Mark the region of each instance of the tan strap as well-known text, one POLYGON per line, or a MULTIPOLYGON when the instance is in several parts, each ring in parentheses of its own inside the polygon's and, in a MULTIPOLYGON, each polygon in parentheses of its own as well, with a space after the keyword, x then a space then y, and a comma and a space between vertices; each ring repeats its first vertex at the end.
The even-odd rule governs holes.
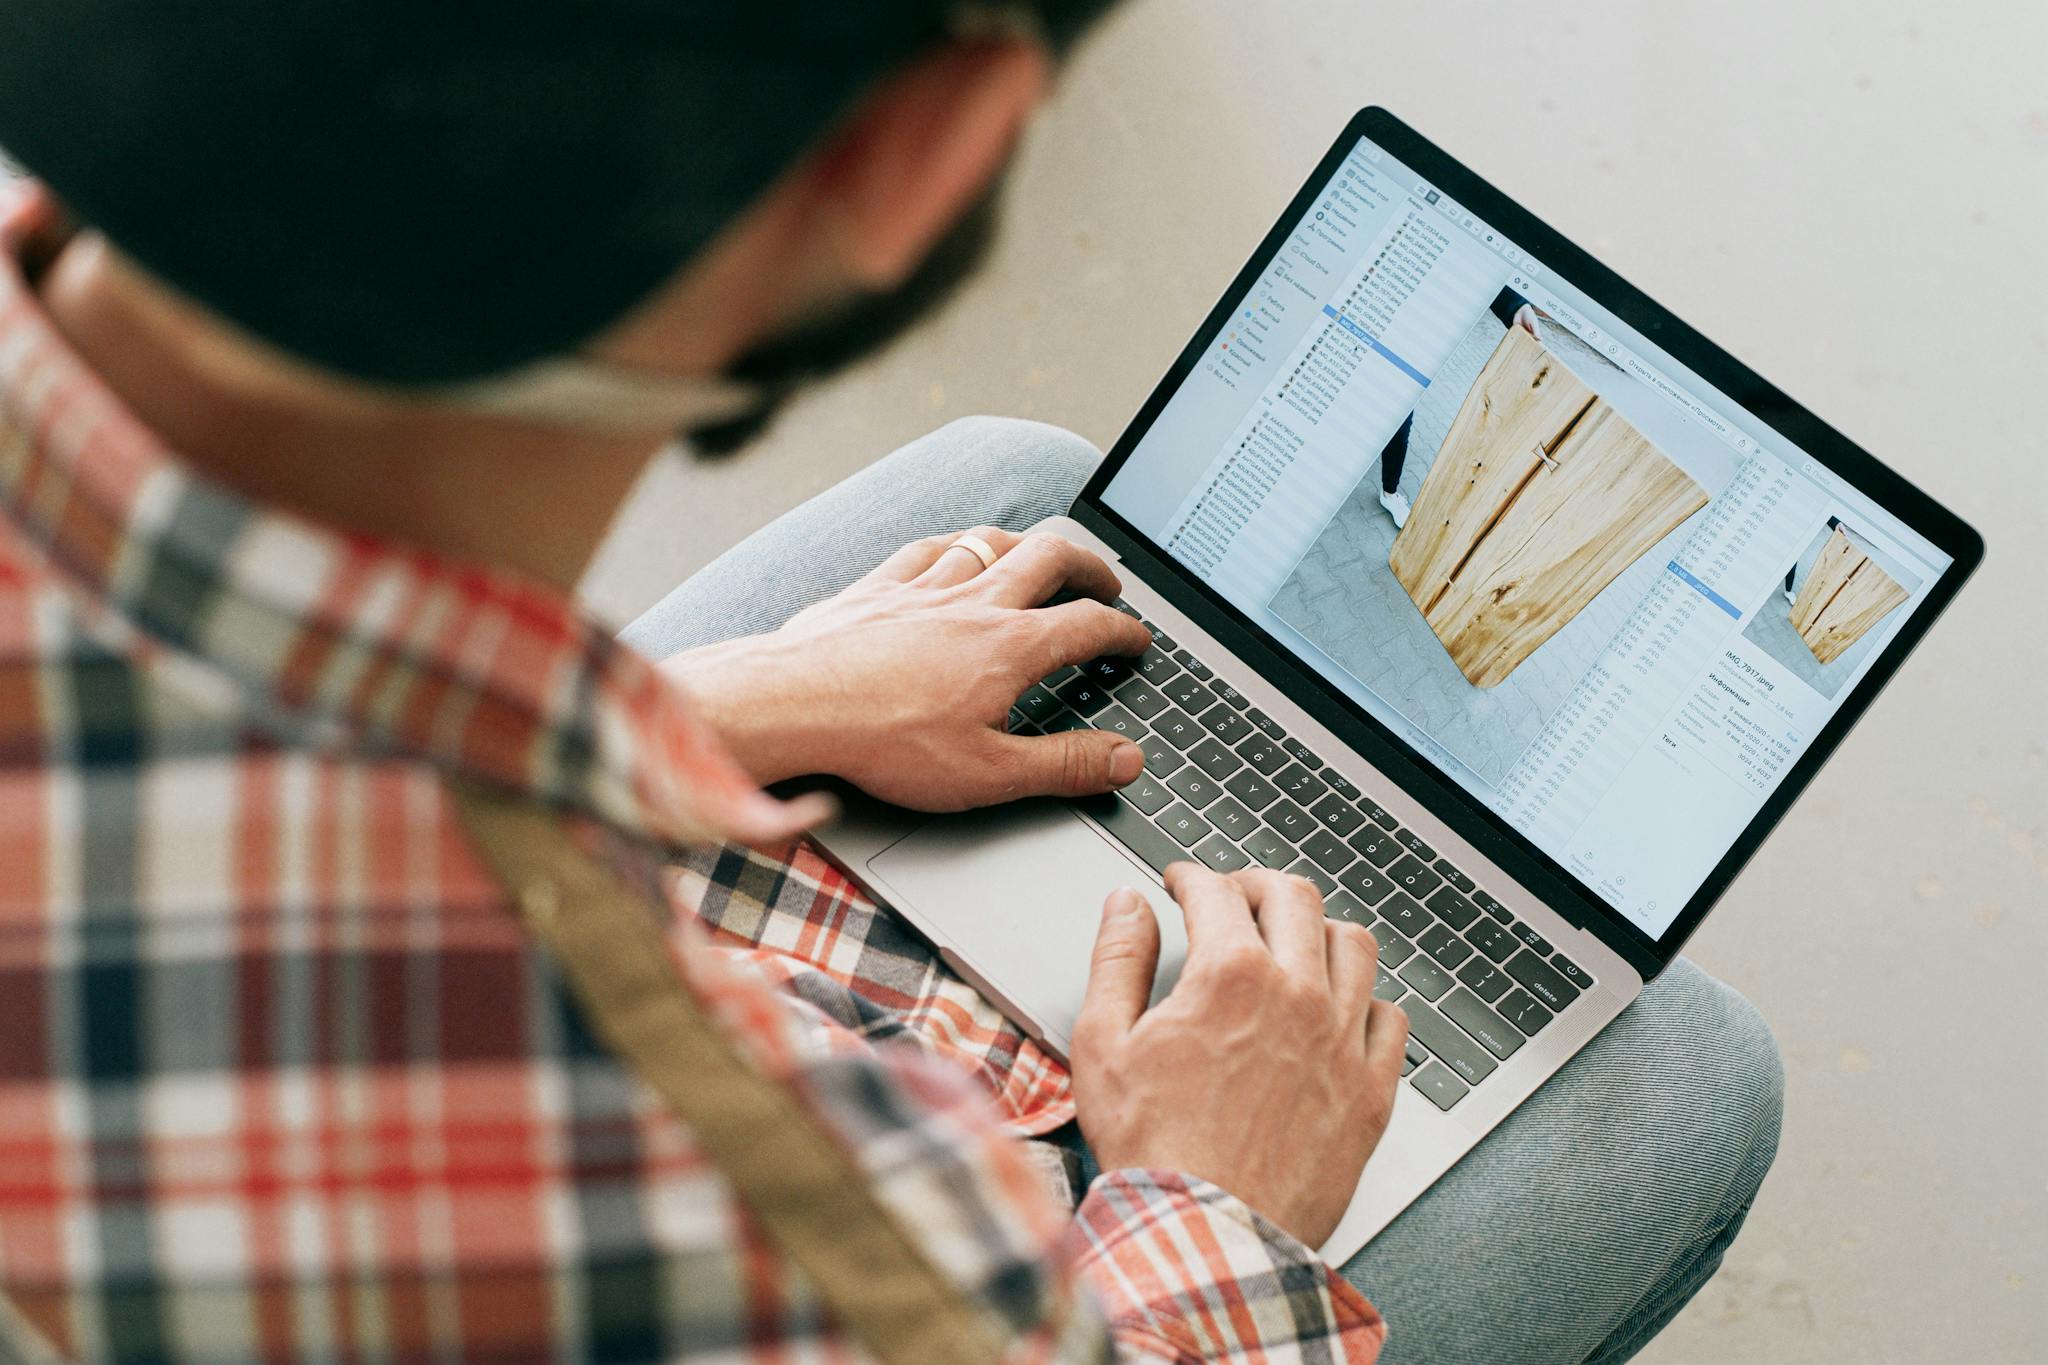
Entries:
POLYGON ((457 811, 489 868, 514 894, 528 928, 551 951, 597 1035, 690 1129, 776 1245, 812 1280, 828 1307, 876 1357, 893 1365, 950 1365, 997 1360, 1005 1333, 992 1313, 979 1309, 943 1278, 881 1204, 850 1156, 784 1088, 755 1069, 716 1026, 678 975, 652 909, 607 867, 578 847, 560 818, 527 799, 507 798, 467 784, 450 783, 457 811))

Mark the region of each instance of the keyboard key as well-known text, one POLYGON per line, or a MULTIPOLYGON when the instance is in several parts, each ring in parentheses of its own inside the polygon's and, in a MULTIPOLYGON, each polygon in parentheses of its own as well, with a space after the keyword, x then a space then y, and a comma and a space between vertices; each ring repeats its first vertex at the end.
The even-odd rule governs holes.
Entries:
POLYGON ((1152 634, 1152 645, 1158 649, 1170 654, 1178 649, 1177 641, 1151 621, 1144 622, 1152 634))
POLYGON ((1425 999, 1433 1001, 1439 998, 1455 984, 1451 975, 1426 955, 1416 954, 1401 971, 1400 976, 1425 999))
POLYGON ((1249 723, 1240 715, 1226 704, 1220 702, 1199 716, 1198 723, 1225 744, 1234 744, 1242 740, 1252 733, 1249 723))
POLYGON ((1475 904, 1490 917, 1504 924, 1512 921, 1512 914, 1500 901, 1485 892, 1478 892, 1473 897, 1475 904))
POLYGON ((1442 1012, 1483 1045, 1497 1058, 1507 1059, 1524 1043, 1524 1037, 1472 992, 1460 986, 1444 998, 1439 1006, 1442 1012))
POLYGON ((1297 860, 1298 854, 1296 848, 1266 826, 1261 825, 1240 842, 1246 851, 1258 862, 1270 868, 1285 868, 1297 860))
POLYGON ((1155 817, 1159 826, 1180 843, 1183 848, 1191 848, 1213 831, 1209 823, 1193 810, 1183 804, 1175 803, 1155 817))
POLYGON ((1377 905, 1396 890, 1392 881, 1365 862, 1356 861, 1339 873, 1338 879, 1341 884, 1367 904, 1377 905))
POLYGON ((1466 938, 1473 943, 1486 958, 1495 963, 1503 962, 1517 950, 1519 943, 1506 929, 1490 920, 1482 920, 1466 931, 1466 938))
POLYGON ((1428 928, 1417 941, 1419 947, 1446 968, 1455 969, 1472 956, 1473 949, 1445 924, 1439 923, 1428 928))
POLYGON ((1299 860, 1285 870, 1291 874, 1302 877, 1316 886, 1320 894, 1326 895, 1337 889, 1337 883, 1326 873, 1312 862, 1304 858, 1299 860))
POLYGON ((1243 769, 1226 778, 1224 782, 1226 791, 1255 811, 1263 810, 1279 797, 1278 789, 1252 769, 1243 769))
POLYGON ((1192 674, 1199 680, 1207 681, 1214 676, 1212 671, 1197 658, 1185 650, 1177 651, 1176 659, 1192 674))
POLYGON ((1517 988, 1510 991, 1497 1005, 1498 1011, 1517 1029, 1526 1035, 1533 1036, 1554 1017, 1551 1012, 1537 1002, 1525 992, 1517 988))
POLYGON ((1409 1037, 1404 1043, 1404 1060, 1414 1065, 1422 1065, 1430 1059, 1426 1048, 1419 1042, 1409 1037))
POLYGON ((1163 873, 1169 864, 1187 859, 1186 853, 1174 840, 1152 823, 1152 819, 1122 800, 1112 797, 1098 797, 1075 803, 1076 807, 1094 818, 1113 836, 1155 871, 1163 873))
POLYGON ((1006 732, 1014 734, 1037 734, 1037 727, 1022 713, 1013 706, 1008 713, 1006 727, 1006 732))
POLYGON ((1446 882, 1460 893, 1468 896, 1476 890, 1476 885, 1471 878, 1458 869, 1447 859, 1438 859, 1435 865, 1436 870, 1444 876, 1446 882))
POLYGON ((1510 987, 1510 981, 1502 971, 1482 957, 1474 957, 1461 969, 1456 972, 1458 982, 1470 989, 1482 1000, 1490 1004, 1498 1000, 1510 987))
POLYGON ((1113 692, 1116 699, 1141 718, 1148 720, 1166 708, 1168 703, 1164 696, 1142 679, 1131 678, 1113 692))
POLYGON ((1506 972, 1539 1002, 1553 1011, 1561 1011, 1581 993, 1533 952, 1524 949, 1505 965, 1506 972))
POLYGON ((1311 807, 1311 813, 1338 837, 1348 836, 1364 823, 1364 817, 1333 791, 1311 807))
POLYGON ((1325 871, 1334 874, 1349 863, 1355 861, 1355 854, 1341 841, 1327 831, 1318 829, 1303 840, 1300 847, 1303 854, 1325 871))
POLYGON ((1246 714, 1255 727, 1269 737, 1277 740, 1284 737, 1285 731, 1277 722, 1260 710, 1254 708, 1246 714))
POLYGON ((1040 726, 1046 734, 1051 734, 1089 728, 1088 718, 1064 708, 1040 726))
POLYGON ((1230 749, 1212 739, 1205 739, 1188 752, 1190 760, 1217 781, 1221 782, 1242 768, 1242 763, 1230 749))
POLYGON ((1165 779, 1165 784, 1187 802, 1193 809, 1200 810, 1216 800, 1222 793, 1221 786, 1198 769, 1191 765, 1183 767, 1165 779))
POLYGON ((1320 757, 1300 742, 1291 738, 1283 738, 1281 742, 1284 750, 1293 758, 1302 764, 1311 772, 1318 770, 1323 766, 1320 757))
POLYGON ((1372 994, 1376 998, 1390 1003, 1398 1000, 1407 990, 1405 984, 1382 966, 1376 969, 1376 979, 1372 994))
POLYGON ((1064 703, 1048 688, 1042 684, 1032 684, 1015 702, 1016 709, 1034 724, 1042 724, 1063 708, 1064 703))
POLYGON ((1215 689, 1222 700, 1236 711, 1242 712, 1248 710, 1250 705, 1249 699, 1245 697, 1233 687, 1218 680, 1215 685, 1215 689))
POLYGON ((1155 814, 1172 802, 1173 794, 1151 774, 1142 772, 1137 778, 1116 793, 1147 815, 1155 814))
POLYGON ((1114 609, 1142 622, 1142 614, 1131 604, 1119 597, 1112 600, 1110 604, 1114 609))
POLYGON ((1094 680, 1083 676, 1077 676, 1055 686, 1053 690, 1073 711, 1083 716, 1090 716, 1109 704, 1110 698, 1107 690, 1094 680))
POLYGON ((1368 827, 1357 832, 1349 840, 1351 846, 1376 867, 1385 868, 1401 855, 1400 847, 1393 837, 1384 831, 1368 827))
POLYGON ((1150 721, 1154 732, 1163 738, 1177 750, 1185 752, 1203 737, 1203 733, 1192 719, 1177 709, 1170 707, 1150 721))
POLYGON ((1433 917, 1420 904, 1404 893, 1397 891, 1378 907, 1379 914, 1402 933, 1412 938, 1424 931, 1433 922, 1433 917))
POLYGON ((1283 837, 1298 844, 1320 830, 1320 825, 1302 809, 1290 801, 1282 797, 1263 813, 1264 821, 1283 837))
POLYGON ((1155 733, 1149 733, 1138 742, 1145 755, 1145 771, 1162 778, 1183 765, 1186 761, 1171 744, 1155 733))
POLYGON ((1362 795, 1356 787, 1333 768, 1325 767, 1320 775, 1330 785, 1332 792, 1348 803, 1357 803, 1362 799, 1362 795))
POLYGON ((1441 1063, 1433 1062, 1408 1077, 1409 1084, 1428 1098, 1441 1110, 1448 1111, 1469 1093, 1469 1087, 1441 1063))
POLYGON ((1328 786, 1309 770, 1298 763, 1291 763, 1273 779, 1283 792, 1301 805, 1307 806, 1321 799, 1328 791, 1328 786))
POLYGON ((1155 687, 1162 685, 1181 671, 1161 649, 1156 635, 1153 644, 1145 649, 1136 659, 1135 672, 1155 687))
POLYGON ((1388 869, 1389 874, 1398 885, 1419 898, 1426 898, 1441 885, 1441 878, 1429 867, 1412 855, 1403 855, 1388 869))
POLYGON ((1193 851, 1197 859, 1211 868, 1221 872, 1234 872, 1250 865, 1251 859, 1225 836, 1219 833, 1209 836, 1196 845, 1193 851))
POLYGON ((1226 795, 1204 809, 1205 816, 1216 828, 1234 841, 1240 841, 1260 826, 1257 818, 1239 802, 1226 795))
POLYGON ((1416 953, 1414 944, 1395 930, 1387 921, 1381 920, 1369 927, 1379 946, 1379 961, 1389 968, 1398 968, 1416 953))
POLYGON ((1509 924, 1510 931, 1525 944, 1539 954, 1547 957, 1554 951, 1553 946, 1532 928, 1523 922, 1514 921, 1509 924))
POLYGON ((1256 738, 1239 745, 1237 751, 1259 774, 1271 777, 1288 764, 1288 760, 1278 746, 1260 738, 1256 738))
POLYGON ((1389 812, 1369 800, 1360 801, 1361 807, 1371 821, 1387 831, 1394 831, 1399 828, 1398 823, 1389 812))
POLYGON ((1091 725, 1097 729, 1118 733, 1134 740, 1141 738, 1147 733, 1143 722, 1122 706, 1112 703, 1095 714, 1091 719, 1091 725))
POLYGON ((1593 984, 1593 979, 1579 967, 1561 954, 1552 957, 1550 964, 1567 982, 1581 990, 1585 989, 1593 984))
POLYGON ((1162 690, 1173 703, 1191 715, 1198 715, 1219 704, 1215 693, 1194 677, 1185 675, 1171 680, 1162 685, 1162 690))
POLYGON ((1369 926, 1374 920, 1374 913, 1349 891, 1341 887, 1324 897, 1324 909, 1326 916, 1341 919, 1364 926, 1369 926))
POLYGON ((1105 687, 1112 688, 1134 674, 1137 660, 1131 656, 1117 656, 1111 655, 1091 660, 1079 666, 1081 673, 1105 687))
POLYGON ((1434 913, 1455 929, 1462 930, 1479 918, 1479 910, 1447 884, 1427 898, 1427 903, 1434 913))
POLYGON ((1425 864, 1435 862, 1437 853, 1415 833, 1404 829, 1398 832, 1397 837, 1401 844, 1425 864))
POLYGON ((1494 1057, 1461 1028, 1440 1014, 1429 1005, 1418 1002, 1404 1008, 1408 1015, 1411 1036, 1418 1038, 1429 1050, 1468 1084, 1478 1083, 1496 1070, 1498 1064, 1494 1057))

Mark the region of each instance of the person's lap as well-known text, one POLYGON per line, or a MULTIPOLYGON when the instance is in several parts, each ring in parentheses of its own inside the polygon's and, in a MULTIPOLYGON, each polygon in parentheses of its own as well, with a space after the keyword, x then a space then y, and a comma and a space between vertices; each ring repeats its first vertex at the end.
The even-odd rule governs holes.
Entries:
MULTIPOLYGON (((1681 959, 1648 986, 1640 999, 1342 1270, 1379 1306, 1391 1325, 1384 1360, 1613 1361, 1634 1353, 1716 1269, 1776 1151, 1782 1080, 1777 1050, 1765 1023, 1744 998, 1681 959)), ((652 657, 775 627, 806 605, 836 592, 908 540, 985 523, 1017 531, 1068 507, 1100 455, 1076 435, 1036 423, 982 418, 957 422, 896 452, 755 534, 688 580, 621 634, 652 657)))

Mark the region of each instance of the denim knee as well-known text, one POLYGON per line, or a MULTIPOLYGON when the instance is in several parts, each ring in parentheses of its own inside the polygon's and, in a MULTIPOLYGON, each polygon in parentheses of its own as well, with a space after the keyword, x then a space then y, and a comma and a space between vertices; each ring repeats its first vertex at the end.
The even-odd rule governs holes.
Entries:
POLYGON ((907 446, 893 458, 927 466, 922 477, 944 477, 960 490, 976 490, 983 502, 999 505, 1006 515, 989 518, 994 523, 1023 520, 1034 521, 1064 510, 1079 493, 1103 456, 1086 438, 1063 428, 1028 419, 984 415, 959 418, 907 446), (995 497, 988 497, 990 490, 1004 490, 995 497))
POLYGON ((1700 977, 1703 987, 1695 1003, 1701 1038, 1713 1040, 1712 1055, 1702 1060, 1709 1069, 1709 1091, 1719 1098, 1724 1117, 1714 1141, 1726 1144, 1721 1156, 1734 1170, 1723 1203, 1723 1221, 1739 1216, 1753 1200, 1777 1153, 1783 1116, 1784 1076, 1781 1054, 1772 1031, 1759 1010, 1739 992, 1712 977, 1700 977))

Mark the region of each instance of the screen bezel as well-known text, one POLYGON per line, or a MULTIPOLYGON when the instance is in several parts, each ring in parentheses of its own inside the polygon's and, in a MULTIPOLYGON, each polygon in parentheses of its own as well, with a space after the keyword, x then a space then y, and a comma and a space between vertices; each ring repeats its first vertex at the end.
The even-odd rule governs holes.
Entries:
POLYGON ((1981 562, 1984 542, 1972 527, 1381 107, 1368 107, 1352 117, 1108 453, 1070 511, 1073 517, 1105 540, 1150 585, 1564 918, 1594 933, 1648 978, 1668 963, 1981 562), (1652 938, 1616 912, 1574 876, 1177 562, 1101 500, 1103 493, 1189 375, 1327 182, 1360 138, 1368 138, 1641 334, 1811 458, 1846 481, 1953 559, 1661 936, 1652 938))

